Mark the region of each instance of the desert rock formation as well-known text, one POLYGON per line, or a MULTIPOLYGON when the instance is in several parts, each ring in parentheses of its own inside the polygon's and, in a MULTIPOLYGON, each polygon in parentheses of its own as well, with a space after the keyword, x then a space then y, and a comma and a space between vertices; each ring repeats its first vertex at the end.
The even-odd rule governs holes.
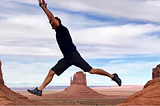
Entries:
POLYGON ((119 104, 118 106, 122 106, 133 105, 143 105, 148 106, 153 105, 151 106, 155 105, 159 105, 160 106, 160 77, 157 77, 159 74, 160 65, 157 66, 157 67, 153 69, 154 72, 153 73, 154 79, 151 80, 146 83, 143 89, 143 90, 137 92, 128 98, 123 104, 119 104))
POLYGON ((70 86, 68 87, 63 91, 59 93, 49 94, 44 94, 43 97, 48 98, 105 98, 106 96, 107 95, 103 95, 95 91, 87 86, 86 78, 86 74, 83 73, 83 71, 79 71, 78 73, 77 71, 75 75, 74 73, 73 79, 73 81, 71 77, 71 79, 70 86))
POLYGON ((75 75, 74 73, 73 79, 73 81, 71 76, 71 78, 70 85, 74 84, 81 85, 87 85, 86 82, 86 74, 85 74, 81 71, 78 72, 77 71, 75 75))
POLYGON ((0 84, 4 84, 2 71, 1 68, 1 66, 2 64, 0 60, 0 84))
POLYGON ((79 98, 102 98, 106 96, 101 94, 100 94, 92 89, 88 87, 86 83, 87 83, 86 80, 86 74, 83 73, 83 71, 79 71, 78 73, 77 71, 75 75, 74 73, 73 80, 71 78, 71 81, 70 86, 66 88, 63 92, 64 93, 69 94, 76 98, 76 97, 79 98))
POLYGON ((153 68, 152 71, 152 79, 159 77, 160 77, 160 64, 155 67, 157 68, 153 68))
POLYGON ((0 63, 0 105, 4 105, 2 106, 9 105, 44 105, 44 102, 43 104, 36 101, 29 100, 28 98, 22 95, 11 90, 9 89, 11 88, 9 88, 5 85, 4 84, 2 72, 1 67, 1 60, 0 63))

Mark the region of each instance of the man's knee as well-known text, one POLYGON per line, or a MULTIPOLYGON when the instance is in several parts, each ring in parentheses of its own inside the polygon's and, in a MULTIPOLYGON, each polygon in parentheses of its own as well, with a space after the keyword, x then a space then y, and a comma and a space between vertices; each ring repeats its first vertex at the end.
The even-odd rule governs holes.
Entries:
POLYGON ((91 74, 95 74, 96 72, 97 71, 93 68, 88 72, 91 74))
POLYGON ((55 73, 53 70, 50 70, 49 73, 49 75, 53 76, 55 73))

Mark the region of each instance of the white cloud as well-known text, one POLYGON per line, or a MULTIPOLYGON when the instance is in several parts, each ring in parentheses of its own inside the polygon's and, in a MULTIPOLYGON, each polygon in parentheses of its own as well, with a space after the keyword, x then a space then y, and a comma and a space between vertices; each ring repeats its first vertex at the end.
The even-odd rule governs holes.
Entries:
POLYGON ((97 57, 106 55, 117 54, 159 54, 160 52, 158 49, 156 49, 160 44, 160 38, 156 35, 152 34, 152 33, 157 32, 159 32, 160 28, 160 27, 155 25, 149 24, 144 25, 126 24, 128 25, 117 26, 101 27, 97 28, 93 28, 85 29, 77 31, 73 31, 72 34, 74 41, 78 44, 83 44, 83 45, 79 47, 79 50, 83 52, 83 50, 86 50, 86 52, 89 52, 85 54, 90 54, 91 57, 91 54, 94 58, 97 57), (86 47, 88 50, 84 49, 85 47, 84 45, 89 45, 86 47), (92 55, 96 53, 94 52, 95 50, 97 55, 92 55), (150 36, 151 34, 153 35, 151 36, 150 36))
MULTIPOLYGON (((71 20, 64 20, 64 21, 68 26, 69 24, 69 29, 74 42, 77 46, 78 50, 83 53, 84 56, 90 58, 105 58, 112 55, 135 54, 159 54, 160 52, 157 48, 160 44, 159 42, 160 40, 158 36, 151 33, 158 33, 160 29, 160 27, 156 25, 152 24, 141 24, 143 25, 135 24, 129 24, 118 26, 108 26, 89 28, 82 28, 82 25, 80 30, 74 30, 74 26, 70 26, 71 21, 72 21, 77 18, 77 16, 73 16, 71 20)), ((1 35, 1 43, 0 41, 1 47, 1 54, 12 54, 35 55, 48 55, 61 56, 58 46, 55 39, 55 33, 50 27, 46 18, 46 16, 38 15, 22 15, 24 14, 14 17, 7 17, 9 18, 2 21, 0 21, 0 27, 2 30, 0 31, 1 35)), ((91 25, 93 23, 97 23, 97 21, 92 20, 91 25)), ((70 15, 64 14, 64 16, 70 17, 70 15)), ((78 20, 84 19, 84 17, 83 17, 78 20)), ((86 19, 84 22, 88 23, 86 19)))
POLYGON ((82 0, 66 1, 62 0, 56 1, 50 1, 48 0, 50 8, 51 6, 59 8, 59 7, 74 11, 79 11, 83 12, 99 14, 103 15, 107 15, 115 17, 122 17, 132 19, 148 21, 155 22, 160 22, 160 16, 156 14, 158 14, 160 10, 160 5, 159 7, 160 1, 158 0, 149 0, 151 1, 145 0, 142 1, 138 0, 120 0, 122 1, 116 0, 100 0, 102 1, 96 0, 82 0))
POLYGON ((60 52, 57 45, 55 39, 55 32, 51 30, 51 29, 48 23, 46 23, 46 17, 41 16, 29 15, 18 15, 20 16, 13 17, 9 17, 6 19, 0 21, 0 26, 1 32, 0 30, 1 37, 0 35, 1 43, 0 41, 1 47, 0 45, 1 50, 0 54, 8 54, 13 55, 11 54, 18 55, 52 55, 59 56, 60 52))
MULTIPOLYGON (((141 20, 155 22, 160 22, 160 16, 156 14, 158 14, 160 10, 160 5, 159 7, 160 1, 158 0, 120 0, 122 1, 116 0, 100 0, 102 1, 96 0, 73 0, 66 1, 62 0, 46 0, 47 3, 48 1, 48 7, 51 8, 51 7, 62 8, 72 11, 84 12, 88 13, 92 13, 104 15, 116 17, 121 17, 129 19, 137 20, 141 20)), ((23 3, 35 5, 38 7, 38 0, 24 0, 26 1, 18 0, 7 0, 7 2, 4 0, 5 2, 2 1, 2 6, 5 7, 3 6, 10 8, 15 8, 22 7, 17 3, 23 3), (11 2, 11 1, 15 1, 16 2, 11 2)))

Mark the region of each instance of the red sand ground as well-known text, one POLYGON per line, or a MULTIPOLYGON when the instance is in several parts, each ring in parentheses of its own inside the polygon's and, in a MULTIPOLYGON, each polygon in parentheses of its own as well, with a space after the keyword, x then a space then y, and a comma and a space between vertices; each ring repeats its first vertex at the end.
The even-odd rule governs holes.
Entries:
POLYGON ((63 92, 63 90, 45 90, 43 91, 43 95, 44 96, 40 97, 30 94, 26 91, 15 91, 17 92, 29 98, 29 99, 39 101, 47 104, 48 105, 115 105, 121 103, 123 103, 129 96, 142 89, 144 87, 142 86, 124 86, 120 87, 120 88, 116 86, 111 86, 113 87, 103 87, 93 88, 95 91, 104 95, 106 95, 105 98, 91 98, 93 99, 85 98, 75 98, 76 95, 69 95, 63 92))
MULTIPOLYGON (((131 85, 126 85, 125 87, 125 85, 121 87, 114 86, 106 87, 97 87, 91 88, 94 90, 103 95, 106 95, 106 97, 127 97, 133 94, 138 91, 142 90, 143 88, 143 86, 141 85, 136 85, 138 86, 133 85, 129 86, 131 85)), ((38 97, 34 95, 30 94, 26 91, 22 90, 23 91, 15 91, 23 95, 28 97, 29 98, 33 99, 37 98, 38 99, 42 99, 47 97, 48 98, 58 98, 58 97, 54 95, 62 94, 60 95, 64 95, 66 94, 62 91, 64 90, 45 90, 43 91, 43 95, 42 97, 38 97)))

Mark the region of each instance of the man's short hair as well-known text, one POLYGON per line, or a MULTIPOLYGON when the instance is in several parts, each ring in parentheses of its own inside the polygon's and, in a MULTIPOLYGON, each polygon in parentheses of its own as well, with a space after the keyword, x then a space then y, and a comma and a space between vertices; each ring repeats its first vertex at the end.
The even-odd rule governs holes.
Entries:
POLYGON ((59 17, 55 17, 55 19, 57 19, 59 23, 60 25, 61 23, 61 21, 59 17))

